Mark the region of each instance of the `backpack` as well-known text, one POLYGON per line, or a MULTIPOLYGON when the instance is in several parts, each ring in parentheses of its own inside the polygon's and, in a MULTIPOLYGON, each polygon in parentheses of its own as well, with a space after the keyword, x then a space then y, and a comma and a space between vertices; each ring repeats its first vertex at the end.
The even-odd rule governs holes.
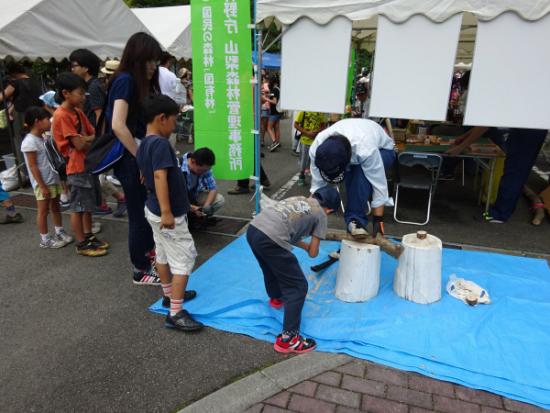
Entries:
POLYGON ((46 155, 50 168, 57 174, 61 176, 66 175, 66 160, 59 151, 55 142, 53 136, 49 136, 48 138, 44 140, 43 144, 45 148, 46 155))
MULTIPOLYGON (((97 122, 96 134, 96 138, 92 143, 86 155, 85 163, 85 167, 87 171, 93 174, 100 174, 112 168, 122 157, 125 151, 125 147, 112 131, 106 132, 105 117, 106 110, 109 103, 109 90, 107 94, 107 98, 101 114, 97 122)), ((137 104, 135 98, 129 103, 128 112, 126 123, 131 132, 134 133, 130 125, 134 125, 137 121, 135 108, 137 104)))

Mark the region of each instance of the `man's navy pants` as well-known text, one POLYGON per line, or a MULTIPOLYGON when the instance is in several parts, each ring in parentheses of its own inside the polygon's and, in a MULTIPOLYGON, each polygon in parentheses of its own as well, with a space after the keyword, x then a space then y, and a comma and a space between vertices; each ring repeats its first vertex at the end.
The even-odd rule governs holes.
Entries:
MULTIPOLYGON (((347 226, 351 220, 357 220, 363 227, 367 228, 368 220, 366 213, 368 208, 368 204, 371 200, 373 191, 372 186, 362 169, 361 165, 350 165, 346 171, 344 179, 346 191, 347 201, 344 217, 347 226)), ((397 156, 394 150, 380 149, 380 153, 386 172, 394 163, 397 156)))

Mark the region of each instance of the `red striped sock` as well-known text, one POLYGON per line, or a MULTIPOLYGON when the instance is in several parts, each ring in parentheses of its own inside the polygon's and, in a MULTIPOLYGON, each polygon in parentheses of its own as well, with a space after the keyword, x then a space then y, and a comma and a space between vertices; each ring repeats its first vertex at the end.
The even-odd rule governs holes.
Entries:
POLYGON ((172 283, 165 284, 161 283, 163 294, 166 297, 171 297, 172 295, 172 283))
POLYGON ((178 312, 182 310, 183 300, 184 299, 171 299, 170 302, 170 315, 173 316, 177 314, 178 312))

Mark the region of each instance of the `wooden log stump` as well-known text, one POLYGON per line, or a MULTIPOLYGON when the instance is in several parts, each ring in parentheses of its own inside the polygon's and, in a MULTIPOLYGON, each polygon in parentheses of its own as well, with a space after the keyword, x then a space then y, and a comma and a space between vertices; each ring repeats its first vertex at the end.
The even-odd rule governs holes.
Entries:
POLYGON ((380 247, 382 251, 383 251, 395 258, 398 259, 403 251, 402 245, 394 243, 384 237, 380 233, 375 237, 369 234, 365 237, 360 239, 352 237, 349 233, 342 231, 331 231, 326 234, 326 240, 336 241, 349 240, 361 243, 364 243, 376 245, 380 247))

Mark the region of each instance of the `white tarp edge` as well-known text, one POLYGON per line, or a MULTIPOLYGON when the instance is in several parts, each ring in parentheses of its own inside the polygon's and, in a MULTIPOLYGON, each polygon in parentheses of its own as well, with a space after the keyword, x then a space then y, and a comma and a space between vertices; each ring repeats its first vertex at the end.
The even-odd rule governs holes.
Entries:
POLYGON ((257 22, 261 21, 267 17, 275 17, 285 24, 290 24, 302 17, 306 16, 320 24, 325 24, 337 16, 344 16, 353 21, 364 20, 377 15, 383 15, 394 22, 401 22, 405 21, 415 14, 421 14, 435 22, 442 22, 454 15, 464 12, 472 12, 479 20, 490 20, 507 11, 513 11, 526 20, 538 20, 550 12, 550 0, 495 0, 491 1, 483 0, 258 0, 257 9, 257 22))

